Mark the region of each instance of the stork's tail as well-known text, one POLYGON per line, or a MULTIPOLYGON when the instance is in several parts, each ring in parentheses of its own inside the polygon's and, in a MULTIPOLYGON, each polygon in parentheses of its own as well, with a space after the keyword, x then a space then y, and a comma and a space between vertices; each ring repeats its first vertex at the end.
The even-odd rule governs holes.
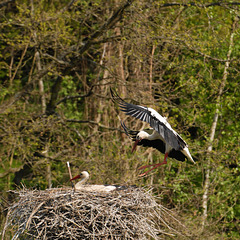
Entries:
POLYGON ((184 147, 182 151, 182 152, 191 162, 195 164, 196 163, 193 159, 190 153, 188 148, 186 147, 184 147))

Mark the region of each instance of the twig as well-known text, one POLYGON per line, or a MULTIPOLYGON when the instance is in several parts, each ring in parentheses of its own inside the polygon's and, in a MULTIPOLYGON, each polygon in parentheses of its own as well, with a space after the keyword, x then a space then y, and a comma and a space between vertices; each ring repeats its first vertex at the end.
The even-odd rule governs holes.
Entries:
POLYGON ((59 101, 58 101, 56 105, 58 105, 63 102, 64 102, 69 99, 82 98, 84 98, 90 96, 92 93, 93 85, 88 92, 89 93, 87 93, 83 95, 68 96, 65 97, 59 101))
MULTIPOLYGON (((67 162, 68 172, 69 172, 70 180, 72 179, 72 175, 69 162, 67 162)), ((72 188, 75 189, 75 187, 73 181, 71 181, 72 185, 72 188)))
POLYGON ((111 127, 107 126, 91 120, 82 120, 70 119, 66 119, 67 122, 83 123, 88 123, 98 125, 99 127, 111 130, 117 130, 123 132, 125 132, 119 128, 111 127))

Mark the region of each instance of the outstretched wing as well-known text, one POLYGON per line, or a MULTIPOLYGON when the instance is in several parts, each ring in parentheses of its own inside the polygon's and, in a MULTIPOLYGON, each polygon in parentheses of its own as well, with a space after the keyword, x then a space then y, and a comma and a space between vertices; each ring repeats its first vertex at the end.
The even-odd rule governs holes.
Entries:
POLYGON ((183 149, 186 145, 186 142, 182 139, 180 135, 173 130, 168 122, 158 113, 154 110, 154 109, 141 106, 128 103, 118 96, 119 95, 110 88, 111 95, 114 102, 116 102, 119 106, 121 111, 125 112, 126 115, 129 115, 141 120, 142 121, 149 123, 152 128, 159 133, 162 138, 168 144, 174 149, 177 150, 183 149))
POLYGON ((121 120, 121 125, 125 133, 128 137, 134 141, 136 140, 136 137, 139 132, 139 131, 130 130, 130 129, 126 127, 125 123, 122 121, 121 120))
MULTIPOLYGON (((145 147, 152 147, 156 149, 162 153, 165 154, 165 146, 164 142, 159 139, 155 140, 151 140, 143 139, 139 142, 138 141, 138 145, 145 147)), ((179 151, 172 149, 169 154, 168 156, 169 158, 173 158, 179 161, 186 161, 184 160, 188 158, 180 151, 179 151)), ((126 127, 125 123, 122 121, 121 120, 121 125, 125 132, 127 136, 134 141, 136 140, 136 137, 139 132, 140 131, 135 131, 130 129, 126 127)))
MULTIPOLYGON (((139 141, 137 145, 139 145, 145 147, 152 147, 156 149, 162 153, 165 153, 165 144, 162 140, 158 139, 157 140, 153 140, 141 139, 143 140, 139 141)), ((128 137, 134 141, 136 141, 136 137, 139 132, 139 131, 130 130, 130 129, 126 127, 125 123, 122 121, 121 120, 121 125, 125 132, 128 137)))

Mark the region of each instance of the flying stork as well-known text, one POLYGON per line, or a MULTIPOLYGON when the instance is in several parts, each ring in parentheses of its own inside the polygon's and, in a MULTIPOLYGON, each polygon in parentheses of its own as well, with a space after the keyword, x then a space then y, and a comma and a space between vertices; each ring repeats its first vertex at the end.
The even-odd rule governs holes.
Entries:
POLYGON ((86 171, 82 171, 80 174, 69 180, 72 181, 77 179, 81 179, 75 186, 75 190, 79 190, 91 192, 95 191, 96 192, 110 192, 116 190, 120 190, 125 188, 127 188, 123 186, 107 185, 84 185, 89 178, 89 173, 86 171))
POLYGON ((163 162, 155 164, 142 166, 139 170, 142 170, 147 168, 152 167, 151 169, 139 175, 139 176, 143 176, 160 166, 167 163, 167 158, 169 157, 174 158, 179 161, 185 161, 186 158, 195 163, 189 151, 187 143, 183 140, 181 136, 174 130, 172 128, 165 118, 161 116, 158 112, 151 108, 146 107, 138 105, 131 104, 126 102, 114 91, 110 87, 110 90, 113 101, 117 103, 122 111, 127 115, 129 115, 148 123, 153 129, 152 133, 150 134, 145 131, 133 131, 127 128, 123 122, 121 124, 125 132, 129 137, 135 141, 132 152, 136 149, 137 145, 141 145, 155 148, 161 152, 165 154, 163 162))

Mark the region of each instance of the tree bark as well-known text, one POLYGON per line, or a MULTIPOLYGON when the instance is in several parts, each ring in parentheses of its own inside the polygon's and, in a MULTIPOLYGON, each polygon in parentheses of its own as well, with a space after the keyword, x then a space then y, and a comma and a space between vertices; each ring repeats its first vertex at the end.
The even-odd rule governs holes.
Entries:
MULTIPOLYGON (((150 101, 153 102, 154 100, 152 87, 153 83, 153 63, 154 55, 156 47, 154 44, 152 47, 150 62, 149 71, 149 91, 150 101)), ((153 152, 151 147, 149 150, 149 153, 148 158, 150 165, 153 164, 153 152)), ((154 180, 154 175, 151 175, 150 180, 150 184, 152 187, 154 180)))
POLYGON ((209 190, 210 186, 211 168, 210 153, 212 152, 213 144, 214 139, 219 115, 221 99, 222 94, 227 81, 228 73, 229 65, 230 67, 231 56, 233 45, 233 41, 238 22, 239 20, 237 16, 234 21, 232 26, 232 30, 230 36, 229 45, 229 49, 227 54, 227 58, 225 64, 222 81, 221 82, 216 102, 216 108, 211 128, 210 132, 210 136, 209 143, 207 150, 207 164, 205 178, 204 186, 203 201, 202 205, 203 209, 202 222, 202 227, 201 232, 203 232, 206 225, 206 221, 208 216, 208 206, 209 190))
MULTIPOLYGON (((99 124, 101 121, 105 124, 107 124, 106 119, 103 118, 106 116, 107 116, 107 109, 105 103, 105 99, 100 98, 99 101, 97 98, 94 104, 95 112, 96 112, 95 121, 96 122, 99 124)), ((109 75, 108 69, 104 69, 103 72, 103 80, 100 82, 103 84, 97 87, 96 88, 102 96, 103 95, 107 95, 107 90, 105 85, 107 82, 106 78, 107 79, 109 75)), ((103 48, 102 56, 100 62, 100 66, 102 66, 104 65, 104 61, 107 55, 108 60, 106 61, 110 61, 108 57, 110 56, 110 43, 104 43, 103 48)), ((97 125, 95 125, 94 130, 94 132, 98 131, 99 126, 97 125)), ((100 79, 100 69, 98 78, 100 79)))
MULTIPOLYGON (((41 105, 42 103, 41 109, 43 114, 45 113, 46 109, 46 101, 44 88, 43 77, 41 77, 38 82, 39 88, 39 92, 41 99, 41 105)), ((40 71, 42 70, 41 62, 40 58, 40 54, 38 50, 35 55, 36 57, 37 70, 40 71)))
POLYGON ((52 85, 51 93, 51 97, 49 103, 47 104, 46 113, 46 114, 50 115, 54 113, 55 111, 55 109, 58 103, 57 103, 59 91, 61 90, 62 79, 63 78, 59 76, 56 80, 53 86, 52 85))

